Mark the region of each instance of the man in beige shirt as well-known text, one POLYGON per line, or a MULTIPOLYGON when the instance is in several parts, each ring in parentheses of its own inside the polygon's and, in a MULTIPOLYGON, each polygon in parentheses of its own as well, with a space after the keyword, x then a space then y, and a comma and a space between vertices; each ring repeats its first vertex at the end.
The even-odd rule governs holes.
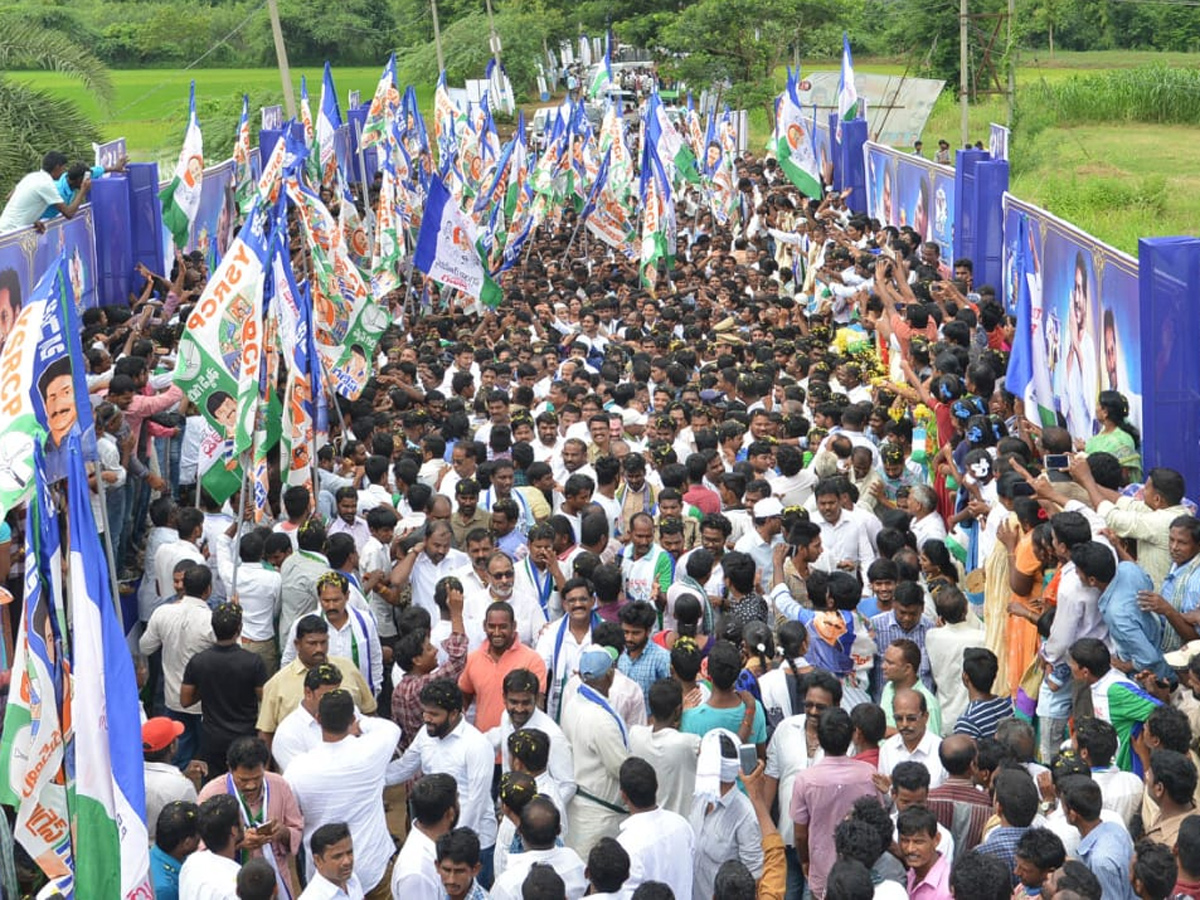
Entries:
POLYGON ((314 614, 302 617, 297 623, 294 644, 297 655, 295 659, 277 673, 264 685, 257 726, 259 735, 269 746, 279 723, 299 706, 304 696, 304 680, 309 669, 327 662, 336 666, 343 674, 342 688, 351 694, 356 707, 364 714, 373 714, 377 708, 376 700, 355 663, 348 658, 327 656, 328 644, 328 626, 324 619, 314 614))

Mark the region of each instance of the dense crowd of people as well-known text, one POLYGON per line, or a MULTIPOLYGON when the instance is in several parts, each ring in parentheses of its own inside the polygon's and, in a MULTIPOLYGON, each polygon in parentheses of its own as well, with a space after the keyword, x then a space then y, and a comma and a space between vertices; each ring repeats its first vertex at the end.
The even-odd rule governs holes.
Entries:
MULTIPOLYGON (((745 153, 738 161, 739 215, 721 225, 696 193, 679 199, 677 255, 649 292, 634 264, 597 241, 572 243, 573 211, 541 228, 525 261, 503 275, 504 304, 482 314, 418 281, 431 303, 387 331, 366 390, 333 406, 311 486, 282 486, 275 450, 266 521, 238 494, 221 504, 197 486, 203 417, 170 382, 180 332, 209 275, 202 257, 181 255, 130 307, 87 310, 84 337, 106 495, 105 529, 125 592, 135 593, 153 885, 160 900, 292 898, 743 900, 747 898, 1081 898, 1117 900, 1200 897, 1200 822, 1194 737, 1200 735, 1200 526, 1180 472, 1144 466, 1125 396, 1098 395, 1094 436, 1031 419, 1003 383, 1015 322, 966 260, 940 260, 937 244, 849 211, 841 194, 803 199, 774 163, 745 153)), ((20 548, 23 518, 14 513, 2 538, 20 548)), ((8 578, 19 603, 22 561, 14 552, 8 578)))

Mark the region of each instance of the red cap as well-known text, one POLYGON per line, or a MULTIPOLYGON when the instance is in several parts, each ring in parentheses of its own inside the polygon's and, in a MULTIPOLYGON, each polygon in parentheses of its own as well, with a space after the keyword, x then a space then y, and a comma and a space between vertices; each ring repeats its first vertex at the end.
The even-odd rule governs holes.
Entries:
POLYGON ((167 717, 156 717, 148 719, 142 727, 143 751, 152 753, 161 751, 165 749, 184 732, 185 728, 183 724, 167 717))

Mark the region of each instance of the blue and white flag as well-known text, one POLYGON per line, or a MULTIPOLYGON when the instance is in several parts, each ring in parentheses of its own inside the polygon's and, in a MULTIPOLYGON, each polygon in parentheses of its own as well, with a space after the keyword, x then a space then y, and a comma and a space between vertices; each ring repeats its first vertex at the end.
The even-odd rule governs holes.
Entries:
POLYGON ((1026 397, 1034 378, 1031 319, 1032 305, 1029 281, 1031 276, 1036 278, 1036 260, 1031 260, 1032 255, 1028 238, 1029 228, 1027 216, 1020 215, 1016 245, 1013 249, 1015 263, 1008 274, 1013 281, 1017 300, 1015 314, 1019 326, 1015 331, 1005 379, 1005 388, 1018 398, 1027 403, 1027 408, 1033 409, 1033 397, 1026 397))
POLYGON ((342 123, 339 107, 330 64, 325 62, 320 109, 316 124, 316 139, 319 155, 318 162, 321 186, 331 187, 334 183, 337 167, 335 143, 336 134, 342 123))
POLYGON ((90 504, 87 475, 78 436, 73 435, 68 442, 68 519, 70 539, 69 578, 73 643, 73 670, 83 676, 73 679, 72 718, 75 734, 75 787, 72 798, 77 897, 135 898, 149 896, 150 878, 138 690, 133 664, 110 590, 107 565, 90 504))
POLYGON ((843 49, 837 102, 838 118, 837 139, 841 140, 841 122, 857 119, 858 111, 858 97, 855 82, 855 78, 848 36, 844 32, 843 37, 843 49))
POLYGON ((457 289, 490 307, 498 306, 503 294, 489 276, 478 249, 475 222, 456 205, 441 178, 435 177, 430 180, 430 188, 414 256, 414 267, 447 287, 457 289))

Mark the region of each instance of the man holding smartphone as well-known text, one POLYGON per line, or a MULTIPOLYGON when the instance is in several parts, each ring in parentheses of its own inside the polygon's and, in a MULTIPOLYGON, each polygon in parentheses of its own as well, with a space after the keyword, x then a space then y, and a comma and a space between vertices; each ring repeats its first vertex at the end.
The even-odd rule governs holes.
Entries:
POLYGON ((213 796, 227 794, 237 799, 245 836, 239 847, 243 861, 256 857, 264 858, 276 875, 280 896, 298 897, 299 891, 293 875, 293 859, 301 845, 303 834, 303 821, 297 800, 283 776, 265 771, 271 754, 265 742, 256 737, 240 737, 231 744, 227 753, 228 773, 209 782, 200 792, 198 802, 202 803, 213 796))

